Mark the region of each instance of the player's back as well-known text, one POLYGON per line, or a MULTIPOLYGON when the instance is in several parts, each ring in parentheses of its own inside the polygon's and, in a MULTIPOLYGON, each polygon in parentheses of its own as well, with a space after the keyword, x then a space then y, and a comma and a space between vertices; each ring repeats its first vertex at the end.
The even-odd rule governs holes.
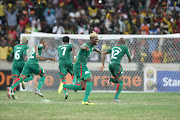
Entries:
MULTIPOLYGON (((30 53, 28 62, 38 62, 40 60, 36 58, 36 53, 34 48, 33 48, 30 53)), ((38 54, 41 55, 42 51, 43 48, 44 50, 44 46, 41 44, 37 44, 38 48, 38 54)))
POLYGON ((59 60, 60 61, 64 60, 71 61, 71 53, 73 44, 66 44, 62 45, 59 45, 57 48, 58 52, 59 60))
POLYGON ((29 47, 25 44, 19 44, 15 46, 13 51, 14 53, 14 58, 13 62, 25 62, 23 56, 23 55, 27 55, 27 53, 29 49, 29 47))
POLYGON ((122 59, 125 54, 129 57, 131 57, 129 53, 129 52, 128 48, 124 45, 118 44, 120 45, 116 45, 112 47, 110 53, 111 51, 111 61, 109 62, 114 63, 119 63, 119 65, 122 59))

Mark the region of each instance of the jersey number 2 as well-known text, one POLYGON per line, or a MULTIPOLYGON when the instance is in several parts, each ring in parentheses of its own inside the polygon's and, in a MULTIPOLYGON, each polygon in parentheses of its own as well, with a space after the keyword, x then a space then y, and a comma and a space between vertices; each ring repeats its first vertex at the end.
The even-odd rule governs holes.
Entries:
POLYGON ((60 48, 64 50, 63 51, 62 55, 64 56, 66 51, 66 47, 65 47, 60 48))
POLYGON ((117 55, 123 50, 119 49, 121 50, 112 50, 112 55, 111 59, 117 59, 117 55))

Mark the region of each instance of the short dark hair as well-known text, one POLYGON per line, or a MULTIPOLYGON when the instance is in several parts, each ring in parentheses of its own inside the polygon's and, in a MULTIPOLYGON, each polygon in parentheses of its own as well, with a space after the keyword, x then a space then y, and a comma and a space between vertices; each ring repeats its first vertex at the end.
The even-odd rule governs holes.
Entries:
POLYGON ((119 43, 121 44, 125 44, 125 42, 124 38, 120 38, 119 43))
POLYGON ((71 39, 67 36, 65 36, 61 39, 63 39, 63 42, 69 42, 69 39, 71 39))

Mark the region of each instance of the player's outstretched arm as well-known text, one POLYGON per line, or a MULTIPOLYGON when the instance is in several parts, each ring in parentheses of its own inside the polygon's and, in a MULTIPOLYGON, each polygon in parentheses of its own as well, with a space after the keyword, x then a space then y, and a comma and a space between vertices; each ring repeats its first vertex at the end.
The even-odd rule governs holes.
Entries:
POLYGON ((95 48, 93 51, 97 52, 101 54, 101 51, 99 49, 95 48))
POLYGON ((106 54, 108 54, 108 51, 106 51, 102 53, 102 62, 101 71, 103 71, 104 67, 104 65, 106 54))
POLYGON ((81 49, 88 51, 89 49, 90 48, 86 45, 84 44, 80 46, 80 50, 81 49))
POLYGON ((36 58, 40 58, 38 51, 38 45, 35 45, 34 47, 36 54, 36 58))
POLYGON ((72 46, 72 50, 74 58, 73 61, 74 63, 76 60, 76 55, 74 46, 72 46))
POLYGON ((50 60, 55 62, 55 58, 51 58, 42 57, 41 56, 39 60, 44 61, 46 60, 50 60))
POLYGON ((24 61, 27 62, 27 55, 24 54, 23 57, 24 61))

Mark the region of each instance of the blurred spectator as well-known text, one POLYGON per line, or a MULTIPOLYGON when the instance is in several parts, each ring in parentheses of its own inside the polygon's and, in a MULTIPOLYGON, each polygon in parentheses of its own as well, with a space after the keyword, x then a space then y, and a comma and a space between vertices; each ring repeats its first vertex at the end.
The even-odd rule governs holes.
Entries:
POLYGON ((51 10, 48 10, 47 16, 45 13, 45 18, 47 22, 47 25, 51 26, 52 28, 55 22, 55 17, 52 13, 51 15, 51 10))
POLYGON ((146 21, 145 21, 141 28, 141 31, 145 31, 145 34, 149 34, 149 28, 146 21))
POLYGON ((90 31, 86 30, 86 26, 82 24, 84 23, 81 22, 79 26, 78 24, 78 34, 88 34, 89 32, 90 31))
POLYGON ((140 57, 141 55, 140 61, 143 62, 147 62, 147 53, 144 51, 146 51, 145 48, 139 48, 141 49, 140 52, 140 57))
POLYGON ((170 63, 174 63, 176 59, 175 53, 173 49, 173 48, 170 47, 168 51, 167 58, 167 62, 170 63))
POLYGON ((57 34, 64 34, 65 32, 65 31, 64 27, 59 24, 59 21, 58 23, 57 21, 56 26, 53 27, 52 32, 52 33, 57 34))
POLYGON ((31 26, 32 27, 32 31, 37 31, 35 30, 41 31, 41 29, 40 18, 39 20, 36 16, 32 21, 31 26), (37 28, 36 30, 34 29, 37 28))
POLYGON ((156 50, 152 52, 152 62, 155 63, 161 63, 162 61, 163 55, 161 51, 157 48, 156 49, 156 50))
POLYGON ((13 26, 14 28, 17 24, 17 20, 16 16, 17 18, 18 9, 14 10, 15 9, 11 8, 9 13, 6 9, 4 11, 6 14, 8 22, 7 20, 8 23, 8 26, 13 26))
POLYGON ((126 30, 124 21, 124 17, 120 17, 122 18, 118 20, 119 26, 119 33, 122 34, 123 34, 125 30, 126 30))
POLYGON ((25 27, 27 23, 26 19, 25 21, 25 16, 23 14, 22 16, 19 21, 19 22, 21 33, 24 33, 25 31, 25 27))
POLYGON ((0 1, 0 18, 1 24, 5 24, 5 17, 4 8, 3 1, 0 1))
POLYGON ((52 29, 49 25, 48 26, 46 21, 45 20, 43 24, 42 22, 42 30, 40 31, 47 33, 52 33, 52 29))
POLYGON ((2 45, 0 47, 0 60, 7 60, 8 48, 9 47, 4 45, 6 44, 2 43, 2 45))
POLYGON ((60 18, 61 20, 63 17, 63 10, 61 6, 60 5, 57 5, 56 9, 55 7, 55 15, 56 19, 60 18))
POLYGON ((51 3, 49 3, 48 2, 47 7, 44 12, 44 16, 48 16, 49 12, 50 12, 51 15, 55 16, 55 11, 52 7, 51 3))
POLYGON ((10 29, 8 33, 8 35, 11 35, 12 36, 14 40, 16 40, 18 35, 14 28, 15 27, 10 27, 10 29))
POLYGON ((158 33, 157 27, 156 29, 154 25, 151 25, 150 27, 149 34, 152 35, 157 35, 158 33))

